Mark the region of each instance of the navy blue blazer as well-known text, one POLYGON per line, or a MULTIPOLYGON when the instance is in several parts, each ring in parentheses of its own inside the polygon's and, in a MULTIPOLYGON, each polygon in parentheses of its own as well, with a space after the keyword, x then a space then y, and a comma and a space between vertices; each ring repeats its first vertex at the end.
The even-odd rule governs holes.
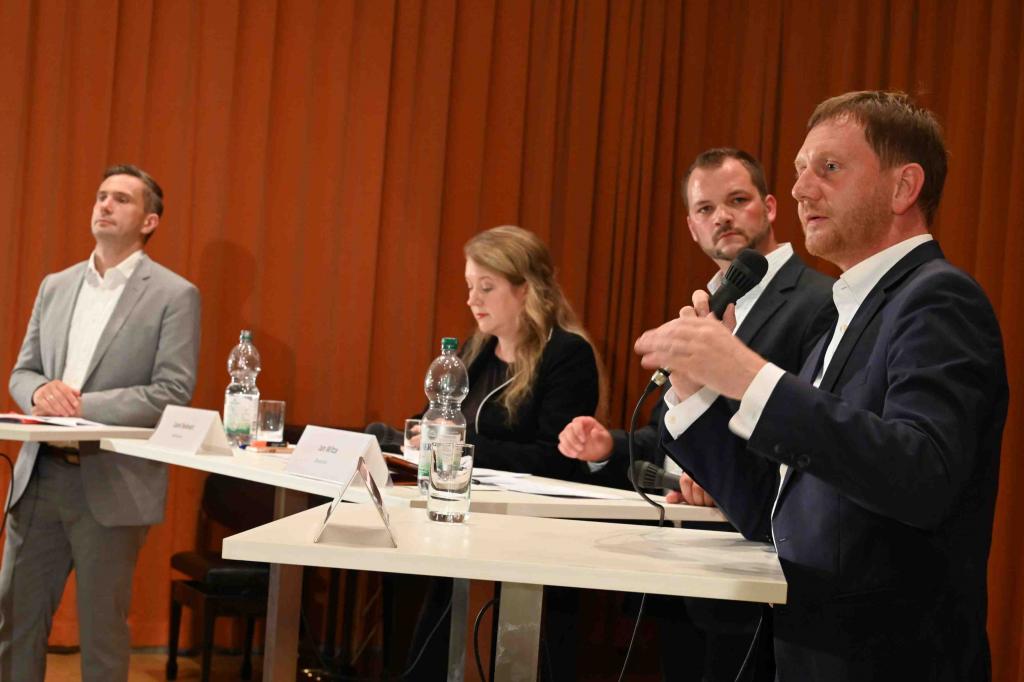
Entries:
MULTIPOLYGON (((795 252, 783 265, 765 288, 736 334, 744 343, 781 368, 797 372, 814 349, 818 340, 835 323, 836 311, 832 301, 832 286, 835 280, 808 267, 795 252)), ((623 488, 632 488, 627 476, 628 464, 628 433, 617 429, 612 431, 613 453, 606 466, 595 472, 583 470, 582 482, 623 488)), ((661 425, 665 413, 664 402, 660 397, 647 426, 636 429, 635 440, 637 457, 661 465, 664 458, 659 446, 661 425)))
POLYGON ((780 680, 987 680, 991 674, 986 631, 986 572, 997 483, 1000 442, 1007 409, 1008 391, 1000 328, 989 301, 975 281, 945 260, 936 242, 916 247, 885 275, 863 302, 837 349, 818 390, 811 386, 831 334, 824 336, 798 377, 787 373, 774 390, 748 443, 732 435, 726 425, 733 412, 721 398, 680 439, 664 443, 672 457, 710 492, 734 524, 750 539, 774 540, 789 586, 786 606, 774 609, 776 655, 780 680), (772 515, 779 462, 791 466, 772 515))

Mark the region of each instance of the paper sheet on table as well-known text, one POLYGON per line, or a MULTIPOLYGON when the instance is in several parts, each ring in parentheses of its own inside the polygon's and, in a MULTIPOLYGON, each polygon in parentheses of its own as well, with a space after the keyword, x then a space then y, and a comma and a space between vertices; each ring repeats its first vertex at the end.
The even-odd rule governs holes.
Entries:
POLYGON ((508 491, 551 496, 591 499, 617 500, 622 498, 620 494, 600 492, 592 488, 587 488, 537 481, 519 476, 503 477, 485 477, 482 482, 508 491))
POLYGON ((512 479, 522 477, 531 476, 527 473, 512 472, 478 467, 474 467, 472 474, 474 478, 482 479, 485 478, 507 478, 512 479))
POLYGON ((16 413, 0 413, 0 421, 12 423, 31 424, 41 424, 63 426, 105 426, 104 424, 97 422, 75 417, 64 417, 46 416, 24 415, 16 413))

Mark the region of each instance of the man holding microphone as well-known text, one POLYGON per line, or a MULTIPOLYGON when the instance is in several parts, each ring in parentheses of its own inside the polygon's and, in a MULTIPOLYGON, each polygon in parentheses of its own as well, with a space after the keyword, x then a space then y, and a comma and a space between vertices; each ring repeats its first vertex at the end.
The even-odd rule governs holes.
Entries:
POLYGON ((669 453, 718 503, 747 538, 773 541, 789 584, 787 604, 773 609, 778 680, 983 680, 991 678, 986 631, 986 572, 1008 390, 1000 330, 991 306, 976 281, 947 262, 929 232, 943 190, 947 159, 941 131, 932 114, 898 92, 853 92, 822 102, 811 117, 805 141, 795 160, 797 178, 793 188, 809 252, 835 263, 844 273, 832 291, 839 319, 797 373, 784 370, 743 344, 717 319, 701 316, 705 295, 678 318, 642 335, 635 345, 645 367, 669 369, 679 402, 666 418, 663 442, 669 453), (738 412, 725 399, 740 400, 738 412))
MULTIPOLYGON (((836 319, 830 296, 833 280, 807 267, 788 243, 778 244, 773 229, 777 201, 768 191, 762 166, 746 152, 730 148, 714 148, 699 154, 683 177, 682 192, 691 237, 719 268, 708 285, 713 292, 722 286, 724 275, 743 249, 753 249, 767 258, 768 270, 758 285, 737 300, 738 338, 784 368, 797 371, 822 334, 836 319)), ((666 680, 718 682, 734 680, 750 644, 761 611, 757 605, 702 599, 664 598, 650 600, 651 610, 659 622, 663 673, 666 680), (685 665, 680 665, 680 650, 691 652, 685 665)), ((565 456, 587 461, 590 472, 584 482, 629 488, 628 433, 609 430, 593 417, 576 417, 559 435, 559 449, 565 456)), ((715 502, 660 449, 659 426, 665 414, 665 402, 658 403, 650 423, 635 433, 637 458, 665 467, 669 474, 679 478, 682 492, 670 491, 666 501, 711 506, 715 502)))

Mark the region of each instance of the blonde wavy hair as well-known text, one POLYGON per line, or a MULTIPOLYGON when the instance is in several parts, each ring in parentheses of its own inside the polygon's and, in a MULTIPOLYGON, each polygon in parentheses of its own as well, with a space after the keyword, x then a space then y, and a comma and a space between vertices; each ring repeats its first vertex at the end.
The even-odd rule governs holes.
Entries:
MULTIPOLYGON (((518 407, 531 394, 536 374, 544 348, 555 326, 582 336, 592 346, 598 371, 599 397, 596 416, 603 421, 607 408, 606 379, 600 355, 557 282, 550 253, 546 246, 534 233, 516 226, 498 226, 480 233, 469 240, 464 247, 465 257, 480 266, 501 275, 514 286, 526 285, 526 295, 519 322, 519 337, 516 344, 513 362, 509 364, 509 374, 512 379, 501 400, 511 424, 518 407)), ((476 358, 492 336, 477 329, 465 346, 463 358, 467 366, 476 358)))

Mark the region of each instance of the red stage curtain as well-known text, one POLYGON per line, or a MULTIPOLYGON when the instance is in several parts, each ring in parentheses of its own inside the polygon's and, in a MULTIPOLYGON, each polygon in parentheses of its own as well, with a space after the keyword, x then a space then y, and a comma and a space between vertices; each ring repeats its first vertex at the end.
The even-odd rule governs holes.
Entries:
MULTIPOLYGON (((633 338, 674 313, 710 275, 709 262, 690 240, 678 191, 679 176, 698 151, 717 144, 743 147, 764 160, 780 204, 777 232, 804 250, 789 189, 806 119, 818 100, 850 89, 901 88, 917 94, 944 122, 952 155, 947 191, 934 229, 949 258, 981 281, 1002 320, 1013 390, 991 562, 990 630, 997 680, 1024 680, 1024 561, 1020 549, 1024 511, 1024 467, 1015 455, 1022 448, 1022 245, 1024 166, 1024 18, 1018 0, 958 0, 896 2, 587 0, 355 1, 0 0, 0 239, 0 360, 12 366, 42 276, 86 257, 92 245, 87 219, 101 170, 113 162, 136 162, 150 171, 167 190, 167 213, 148 250, 154 258, 199 284, 205 313, 197 406, 220 409, 227 355, 242 327, 252 328, 264 360, 263 395, 287 400, 290 422, 349 425, 380 419, 396 422, 422 405, 421 378, 441 335, 465 336, 473 325, 464 305, 462 243, 479 229, 510 222, 535 230, 551 244, 566 289, 604 353, 612 386, 612 422, 619 426, 646 379, 630 349, 633 338)), ((170 553, 192 545, 201 476, 177 469, 173 474, 166 522, 152 530, 137 571, 133 618, 136 645, 165 643, 170 553)), ((76 642, 73 600, 65 599, 51 638, 60 645, 76 642)))

